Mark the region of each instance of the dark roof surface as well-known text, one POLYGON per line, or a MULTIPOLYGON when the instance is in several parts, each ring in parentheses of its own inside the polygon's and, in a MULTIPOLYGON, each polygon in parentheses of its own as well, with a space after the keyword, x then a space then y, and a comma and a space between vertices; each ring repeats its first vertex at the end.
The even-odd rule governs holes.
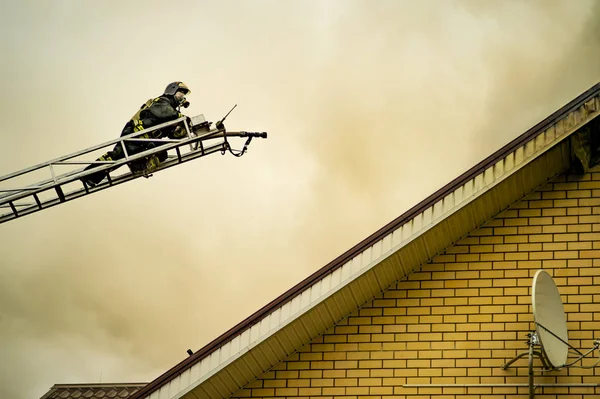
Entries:
POLYGON ((214 351, 258 322, 263 318, 289 300, 325 276, 344 265, 348 261, 428 208, 476 176, 503 159, 508 155, 542 133, 550 126, 600 93, 600 83, 597 83, 561 108, 486 158, 464 173, 450 182, 415 206, 404 213, 305 279, 205 346, 154 380, 134 395, 132 399, 139 399, 147 396, 186 369, 199 362, 214 351))
POLYGON ((101 383, 97 384, 56 384, 40 399, 94 399, 98 398, 113 399, 128 399, 148 383, 101 383))

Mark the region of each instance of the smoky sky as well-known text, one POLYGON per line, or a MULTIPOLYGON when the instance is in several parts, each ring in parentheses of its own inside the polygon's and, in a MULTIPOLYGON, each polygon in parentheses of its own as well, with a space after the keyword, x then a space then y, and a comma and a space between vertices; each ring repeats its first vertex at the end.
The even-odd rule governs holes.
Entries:
POLYGON ((600 1, 585 1, 263 1, 179 2, 175 5, 157 1, 95 2, 64 0, 50 3, 23 1, 0 5, 0 88, 0 175, 114 138, 143 101, 160 93, 169 81, 182 80, 191 87, 189 115, 203 114, 215 122, 235 104, 239 105, 227 120, 227 128, 269 132, 268 140, 254 141, 242 158, 216 154, 0 226, 0 397, 39 398, 55 383, 150 381, 188 355, 184 351, 201 347, 600 80, 600 1))

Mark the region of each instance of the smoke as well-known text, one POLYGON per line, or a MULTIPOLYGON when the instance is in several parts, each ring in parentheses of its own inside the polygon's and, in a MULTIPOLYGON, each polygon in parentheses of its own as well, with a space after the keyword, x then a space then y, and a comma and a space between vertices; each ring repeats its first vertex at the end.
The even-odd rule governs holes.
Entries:
POLYGON ((302 142, 316 165, 309 205, 304 210, 305 226, 312 226, 329 240, 305 235, 304 247, 322 261, 329 260, 383 225, 563 105, 598 81, 600 77, 599 2, 573 3, 558 1, 502 2, 480 1, 462 1, 450 3, 425 3, 415 6, 394 2, 379 2, 368 7, 351 8, 337 18, 328 46, 331 50, 323 66, 324 74, 318 78, 313 134, 302 142))
MULTIPOLYGON (((138 105, 175 76, 189 76, 193 105, 201 103, 206 116, 225 112, 234 97, 241 105, 229 119, 270 133, 269 139, 252 145, 249 155, 241 160, 216 156, 165 171, 147 181, 138 181, 1 226, 0 235, 0 358, 0 396, 14 398, 39 397, 54 383, 87 382, 106 381, 148 381, 186 356, 185 349, 196 350, 498 148, 600 80, 600 6, 598 2, 541 1, 519 2, 466 1, 454 2, 332 2, 296 3, 291 13, 284 2, 262 2, 260 8, 232 2, 221 6, 180 5, 190 15, 212 16, 201 26, 182 33, 176 49, 186 51, 180 59, 157 59, 140 67, 131 61, 131 48, 141 36, 120 28, 106 34, 103 21, 129 21, 109 6, 98 10, 100 23, 88 25, 55 15, 55 25, 73 23, 56 35, 45 25, 29 35, 23 51, 5 35, 2 48, 11 56, 1 79, 14 95, 14 102, 2 98, 0 147, 12 149, 0 162, 3 173, 111 138, 138 105), (17 71, 31 94, 27 107, 18 107, 28 98, 10 77, 17 71), (57 54, 39 53, 36 39, 45 47, 62 38, 57 54), (82 91, 91 74, 98 78, 81 102, 82 91), (36 66, 35 55, 46 57, 36 66)), ((144 3, 144 17, 159 25, 165 11, 144 3)), ((158 41, 152 48, 168 48, 169 41, 158 41)), ((9 10, 20 16, 24 10, 9 10)))

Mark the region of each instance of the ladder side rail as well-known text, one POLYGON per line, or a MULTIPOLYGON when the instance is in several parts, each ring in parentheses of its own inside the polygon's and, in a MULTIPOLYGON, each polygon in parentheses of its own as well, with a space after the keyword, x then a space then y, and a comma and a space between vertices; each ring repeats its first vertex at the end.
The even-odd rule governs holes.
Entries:
MULTIPOLYGON (((113 165, 115 161, 83 161, 69 162, 60 160, 68 159, 85 154, 85 153, 94 151, 103 147, 109 146, 121 142, 124 148, 123 142, 131 140, 127 138, 142 135, 151 131, 183 121, 186 126, 188 125, 186 118, 183 117, 176 120, 164 123, 142 131, 133 133, 90 148, 55 159, 8 175, 2 176, 0 182, 49 166, 52 173, 52 165, 82 164, 84 165, 101 164, 113 165)), ((1 193, 25 190, 33 190, 51 182, 55 182, 68 176, 81 172, 81 170, 76 170, 65 173, 46 180, 23 187, 11 189, 0 189, 0 198, 1 199, 7 195, 1 193)), ((167 141, 163 139, 133 139, 137 141, 167 141)), ((99 167, 94 169, 95 172, 110 169, 111 165, 104 167, 99 167)), ((131 159, 131 156, 124 159, 131 159)))
MULTIPOLYGON (((105 170, 115 167, 124 165, 128 163, 145 157, 152 154, 166 151, 192 143, 196 141, 201 141, 222 138, 226 141, 226 137, 245 137, 249 134, 243 131, 237 132, 227 132, 222 129, 215 129, 203 135, 198 136, 191 139, 181 139, 180 141, 158 147, 138 153, 126 159, 122 159, 100 167, 74 174, 69 177, 55 181, 53 180, 45 180, 50 184, 40 187, 24 189, 20 192, 10 195, 0 197, 0 206, 49 189, 76 181, 83 177, 105 170)), ((193 150, 189 153, 199 151, 193 150)))
MULTIPOLYGON (((47 167, 58 162, 70 159, 102 148, 107 147, 120 142, 127 141, 127 139, 142 135, 155 130, 179 123, 183 121, 187 124, 186 118, 185 116, 175 120, 167 122, 124 136, 76 152, 48 161, 2 176, 0 176, 0 182, 37 170, 47 167)), ((91 165, 93 162, 89 162, 91 165)))
MULTIPOLYGON (((73 170, 57 176, 53 179, 47 179, 29 186, 9 189, 0 189, 0 193, 5 192, 34 191, 38 189, 52 188, 46 185, 50 183, 58 183, 60 181, 64 185, 64 179, 74 175, 83 176, 112 168, 135 160, 146 156, 148 151, 155 152, 153 148, 141 153, 136 154, 122 160, 112 161, 73 162, 65 161, 58 162, 55 164, 97 164, 106 166, 100 166, 84 173, 84 169, 73 170)), ((127 141, 139 141, 180 143, 183 139, 127 139, 127 137, 144 133, 135 132, 135 134, 124 136, 120 139, 113 140, 108 143, 113 143, 127 141)), ((207 140, 220 137, 219 136, 209 137, 224 131, 221 129, 215 129, 193 137, 184 143, 193 143, 199 140, 207 140)), ((0 201, 6 198, 9 194, 0 195, 0 201)), ((156 152, 159 152, 165 149, 165 146, 161 146, 161 150, 156 152)))
MULTIPOLYGON (((61 201, 57 198, 44 202, 43 207, 32 204, 29 208, 19 209, 19 215, 17 216, 12 212, 0 214, 0 224, 12 220, 16 218, 25 216, 63 203, 72 200, 91 194, 95 192, 104 190, 113 186, 142 177, 138 174, 127 173, 114 179, 111 184, 103 183, 87 191, 83 188, 65 195, 65 200, 61 201)), ((204 148, 204 152, 198 151, 191 151, 184 155, 182 155, 182 159, 174 158, 161 164, 156 171, 167 169, 182 163, 187 162, 214 153, 226 150, 226 141, 221 142, 204 148)))

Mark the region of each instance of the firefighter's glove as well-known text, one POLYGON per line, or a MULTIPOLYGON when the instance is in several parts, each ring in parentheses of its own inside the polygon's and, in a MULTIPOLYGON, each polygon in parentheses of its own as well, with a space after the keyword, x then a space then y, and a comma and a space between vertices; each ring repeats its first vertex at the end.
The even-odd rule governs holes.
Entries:
POLYGON ((181 126, 177 126, 173 133, 173 137, 177 139, 179 139, 184 137, 187 135, 187 131, 181 126))

